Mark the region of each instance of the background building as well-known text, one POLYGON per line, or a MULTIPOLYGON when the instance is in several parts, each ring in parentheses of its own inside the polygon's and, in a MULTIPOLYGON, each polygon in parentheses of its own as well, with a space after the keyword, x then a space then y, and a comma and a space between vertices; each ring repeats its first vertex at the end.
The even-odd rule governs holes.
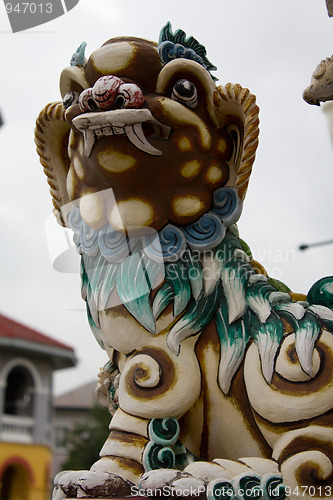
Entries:
POLYGON ((1 500, 45 500, 50 498, 50 477, 52 457, 52 375, 54 371, 75 366, 76 362, 74 352, 72 348, 4 316, 0 315, 0 474, 1 500))
POLYGON ((91 408, 98 403, 95 397, 95 390, 97 383, 97 379, 54 398, 53 403, 53 410, 54 414, 53 427, 54 434, 53 447, 52 476, 54 477, 58 472, 62 470, 62 465, 67 458, 68 452, 65 443, 67 434, 76 424, 85 424, 89 415, 91 408))

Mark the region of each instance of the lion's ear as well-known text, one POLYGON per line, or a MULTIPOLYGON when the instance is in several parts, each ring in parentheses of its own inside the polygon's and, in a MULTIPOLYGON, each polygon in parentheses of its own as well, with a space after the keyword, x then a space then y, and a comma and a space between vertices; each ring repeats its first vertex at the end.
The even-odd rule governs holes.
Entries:
POLYGON ((219 86, 217 89, 219 96, 222 101, 219 105, 221 117, 234 143, 234 151, 232 160, 234 164, 236 173, 235 187, 237 188, 240 199, 243 201, 245 197, 255 157, 256 150, 258 145, 259 125, 259 109, 257 105, 255 96, 251 94, 249 90, 238 84, 234 85, 229 83, 224 86, 219 86), (235 123, 232 117, 236 117, 235 123))
POLYGON ((85 75, 85 71, 83 67, 75 66, 69 66, 64 69, 61 74, 60 79, 60 92, 63 99, 65 94, 72 91, 80 93, 85 89, 89 87, 89 84, 86 79, 85 75))
POLYGON ((70 201, 67 190, 66 183, 67 175, 70 164, 67 149, 70 128, 68 124, 65 120, 65 110, 61 102, 49 104, 42 110, 37 119, 35 133, 35 139, 38 154, 49 184, 54 208, 54 213, 60 225, 66 226, 61 211, 61 207, 70 201))
MULTIPOLYGON (((65 222, 60 208, 70 201, 66 185, 68 171, 70 166, 70 161, 68 155, 68 147, 70 128, 65 119, 65 108, 61 102, 55 102, 47 105, 41 112, 36 122, 35 136, 35 140, 39 157, 50 186, 50 190, 54 207, 54 213, 60 225, 65 226, 65 222)), ((60 79, 60 91, 63 98, 69 92, 74 92, 79 93, 89 85, 85 77, 84 67, 74 66, 70 66, 62 71, 60 79)))

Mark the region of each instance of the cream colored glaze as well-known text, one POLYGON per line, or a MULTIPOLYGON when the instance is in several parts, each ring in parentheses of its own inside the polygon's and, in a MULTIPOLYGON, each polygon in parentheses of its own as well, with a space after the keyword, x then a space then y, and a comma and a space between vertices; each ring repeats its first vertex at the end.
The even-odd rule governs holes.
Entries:
POLYGON ((135 58, 136 46, 130 42, 124 42, 119 42, 116 44, 108 44, 102 47, 93 53, 91 57, 94 66, 100 73, 105 74, 113 74, 125 69, 131 62, 135 58))
MULTIPOLYGON (((254 344, 249 347, 245 360, 244 372, 247 391, 251 405, 257 413, 270 422, 277 424, 280 423, 293 422, 303 419, 310 419, 318 416, 332 409, 333 407, 333 379, 325 380, 325 385, 322 387, 315 387, 312 392, 311 388, 304 394, 295 391, 293 394, 280 392, 266 382, 262 374, 258 350, 254 344)), ((331 357, 333 356, 333 338, 331 334, 327 332, 323 332, 318 345, 325 344, 331 357)), ((282 363, 279 363, 279 369, 282 373, 282 363)))
POLYGON ((178 196, 173 199, 171 204, 173 213, 177 216, 181 216, 184 217, 188 216, 193 216, 199 213, 204 208, 204 204, 202 200, 195 196, 191 195, 187 195, 183 196, 178 196))
POLYGON ((204 150, 208 150, 211 146, 212 142, 212 138, 207 126, 200 117, 191 110, 187 108, 175 101, 171 99, 161 98, 160 100, 161 106, 166 117, 172 120, 175 126, 191 126, 196 129, 199 135, 200 145, 204 150))
POLYGON ((103 227, 106 223, 105 212, 103 206, 102 193, 89 193, 84 196, 80 199, 80 211, 83 219, 87 225, 95 229, 99 229, 103 227))
MULTIPOLYGON (((160 418, 169 417, 180 418, 191 408, 200 395, 201 379, 201 375, 198 361, 194 353, 194 347, 195 339, 191 338, 183 342, 181 351, 178 356, 168 353, 174 368, 174 375, 171 386, 165 391, 151 398, 147 398, 147 393, 142 392, 141 397, 131 395, 127 384, 127 374, 135 367, 141 367, 145 364, 151 368, 151 372, 155 378, 157 362, 147 354, 143 355, 138 354, 128 358, 121 374, 119 385, 119 405, 122 410, 140 417, 147 418, 160 418), (191 376, 187 376, 190 372, 191 376)), ((166 351, 165 337, 161 337, 164 341, 164 351, 166 351)))
POLYGON ((107 171, 112 172, 124 172, 129 170, 135 166, 137 161, 134 157, 125 154, 112 149, 108 149, 102 151, 98 153, 97 158, 100 166, 107 171))
POLYGON ((112 209, 109 216, 109 222, 115 230, 121 230, 128 227, 135 227, 148 226, 152 223, 154 215, 154 208, 147 200, 131 198, 127 200, 118 202, 112 209))

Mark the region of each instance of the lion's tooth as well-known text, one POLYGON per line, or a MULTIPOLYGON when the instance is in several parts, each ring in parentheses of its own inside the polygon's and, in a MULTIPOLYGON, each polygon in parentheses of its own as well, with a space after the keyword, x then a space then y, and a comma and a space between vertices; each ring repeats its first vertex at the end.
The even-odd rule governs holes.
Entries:
POLYGON ((171 128, 156 121, 148 109, 122 109, 120 110, 112 110, 103 112, 89 113, 77 116, 73 120, 73 124, 78 130, 84 134, 85 148, 84 149, 86 156, 90 156, 95 141, 102 137, 113 135, 121 135, 126 134, 131 143, 140 150, 149 154, 157 156, 164 154, 150 144, 144 134, 142 128, 142 123, 149 122, 157 132, 157 138, 167 139, 170 133, 171 128))
POLYGON ((142 123, 136 123, 136 124, 125 127, 125 132, 130 142, 140 150, 152 155, 161 156, 163 153, 159 150, 153 147, 147 140, 143 132, 142 127, 142 123))
POLYGON ((123 127, 113 126, 112 129, 114 134, 117 135, 122 135, 126 132, 125 131, 123 127))
POLYGON ((95 142, 95 135, 93 131, 88 129, 86 129, 83 131, 84 143, 84 152, 85 156, 89 157, 90 155, 95 142))

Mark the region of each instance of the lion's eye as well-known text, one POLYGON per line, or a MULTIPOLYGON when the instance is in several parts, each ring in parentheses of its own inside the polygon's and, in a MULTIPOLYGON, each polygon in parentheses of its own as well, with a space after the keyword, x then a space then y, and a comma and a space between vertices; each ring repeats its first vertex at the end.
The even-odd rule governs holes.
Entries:
POLYGON ((185 79, 180 79, 175 84, 172 91, 171 98, 193 109, 197 107, 198 101, 198 94, 195 85, 191 82, 185 79))
POLYGON ((66 93, 63 99, 63 105, 65 108, 66 109, 70 107, 72 105, 77 103, 79 95, 78 92, 71 91, 67 93, 66 93))

